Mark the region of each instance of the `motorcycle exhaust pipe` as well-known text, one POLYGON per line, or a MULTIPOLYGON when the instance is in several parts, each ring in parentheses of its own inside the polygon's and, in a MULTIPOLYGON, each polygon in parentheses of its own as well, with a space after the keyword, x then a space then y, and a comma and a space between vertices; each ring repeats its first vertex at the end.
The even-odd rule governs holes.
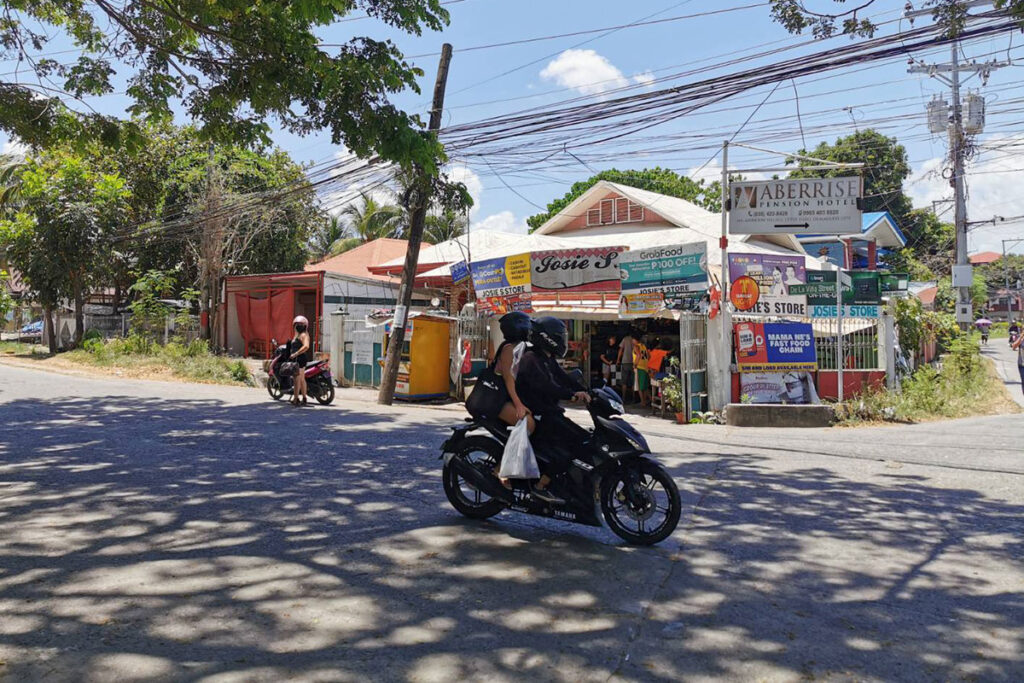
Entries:
POLYGON ((484 493, 493 498, 498 499, 510 504, 516 501, 511 491, 502 486, 498 480, 482 472, 478 468, 459 457, 454 457, 451 462, 457 474, 484 493))

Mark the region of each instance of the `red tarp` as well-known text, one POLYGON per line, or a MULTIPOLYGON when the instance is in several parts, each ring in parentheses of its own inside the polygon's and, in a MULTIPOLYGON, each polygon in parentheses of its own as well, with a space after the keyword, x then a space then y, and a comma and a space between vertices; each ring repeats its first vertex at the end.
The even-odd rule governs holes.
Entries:
POLYGON ((270 306, 269 331, 267 327, 268 321, 268 299, 252 297, 245 293, 234 293, 240 330, 247 350, 253 341, 264 341, 268 343, 275 337, 280 345, 292 337, 292 322, 294 315, 295 291, 281 291, 271 295, 269 302, 270 306))

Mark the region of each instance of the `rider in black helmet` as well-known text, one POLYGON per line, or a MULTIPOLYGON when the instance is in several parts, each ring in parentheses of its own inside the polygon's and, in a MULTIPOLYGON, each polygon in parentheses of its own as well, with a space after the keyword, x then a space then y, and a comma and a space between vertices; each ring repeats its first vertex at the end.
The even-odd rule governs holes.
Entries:
POLYGON ((533 439, 539 453, 549 461, 546 470, 532 493, 535 497, 553 503, 563 502, 546 490, 552 479, 566 471, 575 451, 590 435, 565 416, 559 401, 572 399, 589 402, 589 394, 561 368, 557 360, 565 355, 567 348, 566 330, 561 320, 551 317, 542 317, 533 321, 530 339, 532 346, 524 353, 518 369, 516 386, 519 397, 534 416, 536 427, 533 439))
POLYGON ((500 318, 499 325, 503 339, 495 354, 495 373, 502 379, 508 394, 508 400, 502 407, 498 417, 507 424, 513 426, 526 417, 529 434, 533 433, 535 425, 529 411, 518 395, 516 388, 516 377, 520 359, 525 351, 532 327, 531 317, 521 312, 510 312, 500 318))

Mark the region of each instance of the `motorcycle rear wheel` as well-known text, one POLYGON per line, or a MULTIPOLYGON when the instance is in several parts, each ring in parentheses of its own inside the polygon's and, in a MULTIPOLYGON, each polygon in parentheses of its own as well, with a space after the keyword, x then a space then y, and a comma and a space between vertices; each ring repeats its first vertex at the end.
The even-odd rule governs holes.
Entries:
MULTIPOLYGON (((464 516, 474 519, 484 519, 494 516, 504 509, 504 504, 473 487, 457 473, 451 461, 445 463, 442 474, 444 491, 451 505, 464 516)), ((460 458, 474 466, 478 465, 490 470, 498 466, 502 454, 502 447, 492 439, 480 436, 474 436, 465 439, 452 459, 460 458)))
POLYGON ((278 379, 275 375, 271 374, 268 378, 267 387, 268 392, 271 398, 276 401, 281 399, 284 394, 278 379))
POLYGON ((316 394, 315 399, 322 405, 328 405, 333 402, 335 395, 335 391, 333 385, 325 382, 320 392, 316 394))
POLYGON ((675 530, 681 516, 681 503, 677 486, 666 470, 656 463, 646 460, 636 460, 605 476, 601 481, 600 498, 602 512, 607 523, 615 534, 633 545, 653 545, 665 539, 675 530), (639 498, 636 504, 630 503, 625 487, 639 484, 639 489, 634 489, 634 499, 639 498), (630 473, 636 476, 636 484, 630 484, 630 473), (652 520, 658 522, 648 527, 652 520))

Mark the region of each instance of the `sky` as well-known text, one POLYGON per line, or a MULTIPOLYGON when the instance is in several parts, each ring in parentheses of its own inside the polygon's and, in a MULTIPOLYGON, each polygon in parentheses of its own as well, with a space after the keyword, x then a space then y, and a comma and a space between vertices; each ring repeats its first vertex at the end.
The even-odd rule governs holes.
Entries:
MULTIPOLYGON (((445 32, 406 36, 358 13, 320 32, 324 42, 342 42, 361 35, 392 40, 423 71, 422 94, 404 93, 393 98, 398 106, 426 117, 441 43, 450 42, 455 50, 449 74, 443 128, 584 96, 599 102, 613 97, 611 91, 629 87, 629 93, 659 89, 850 43, 846 36, 816 43, 807 36, 793 36, 770 20, 767 3, 750 0, 644 0, 628 3, 599 0, 456 0, 446 5, 452 20, 445 32), (787 50, 734 66, 723 65, 728 60, 767 50, 787 50), (575 35, 482 49, 472 48, 571 33, 575 35), (700 76, 673 77, 674 73, 707 68, 700 76)), ((838 138, 859 128, 876 127, 906 145, 913 172, 905 188, 919 208, 952 197, 948 182, 942 178, 947 140, 927 132, 925 105, 938 92, 949 98, 947 86, 925 74, 908 74, 906 57, 879 64, 854 67, 757 88, 700 111, 671 120, 615 147, 574 149, 542 166, 497 169, 484 159, 451 158, 451 176, 464 181, 477 201, 470 214, 473 228, 526 232, 526 218, 597 170, 661 166, 712 181, 722 173, 714 147, 727 138, 784 153, 838 138)), ((970 221, 1024 215, 1024 194, 1017 189, 1024 167, 1024 110, 1015 100, 1024 96, 1024 38, 1019 33, 963 43, 963 58, 1022 60, 1017 64, 994 71, 985 86, 976 78, 965 86, 984 95, 989 111, 986 131, 978 137, 968 176, 970 221)), ((272 139, 300 162, 325 162, 346 152, 332 145, 326 133, 301 138, 276 128, 272 139)), ((1002 239, 1024 238, 1023 223, 975 226, 970 235, 969 251, 1002 250, 1002 239)), ((882 34, 908 28, 901 16, 906 0, 877 0, 865 11, 882 24, 882 34)), ((729 168, 773 167, 782 157, 733 148, 729 168)), ((128 100, 117 95, 89 101, 97 110, 122 115, 128 100)), ((926 62, 948 62, 949 48, 918 54, 926 62)), ((936 205, 945 219, 953 218, 949 202, 936 205)), ((814 10, 832 5, 830 0, 808 0, 814 10)), ((13 144, 0 136, 4 150, 13 144)), ((1024 241, 1013 250, 1024 252, 1024 241)))

